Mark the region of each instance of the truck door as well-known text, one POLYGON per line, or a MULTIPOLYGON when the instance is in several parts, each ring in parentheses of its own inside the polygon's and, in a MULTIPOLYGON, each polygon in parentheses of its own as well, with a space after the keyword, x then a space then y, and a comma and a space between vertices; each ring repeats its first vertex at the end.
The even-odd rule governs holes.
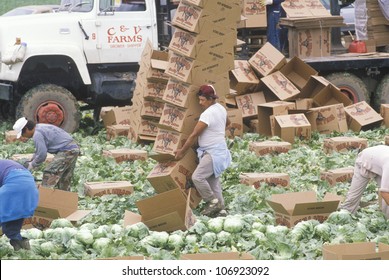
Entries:
POLYGON ((148 39, 150 39, 156 49, 158 45, 157 23, 154 0, 99 0, 100 4, 97 8, 97 14, 95 24, 95 32, 91 34, 89 39, 88 46, 85 45, 85 51, 88 63, 118 63, 139 62, 142 51, 148 39), (92 49, 95 45, 95 50, 92 49))

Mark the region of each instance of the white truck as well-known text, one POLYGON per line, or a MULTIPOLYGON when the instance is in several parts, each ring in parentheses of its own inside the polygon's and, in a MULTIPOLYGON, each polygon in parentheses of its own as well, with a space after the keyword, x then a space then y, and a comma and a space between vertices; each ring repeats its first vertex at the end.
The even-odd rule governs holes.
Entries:
POLYGON ((131 104, 132 93, 142 51, 147 39, 153 43, 154 48, 158 48, 159 35, 163 35, 165 26, 157 22, 158 19, 166 21, 166 9, 170 4, 152 0, 62 0, 61 6, 57 12, 51 13, 9 17, 0 17, 0 108, 3 116, 24 116, 35 121, 55 124, 70 132, 74 131, 78 128, 81 117, 81 109, 79 104, 86 104, 85 108, 99 109, 103 106, 111 106, 131 104))

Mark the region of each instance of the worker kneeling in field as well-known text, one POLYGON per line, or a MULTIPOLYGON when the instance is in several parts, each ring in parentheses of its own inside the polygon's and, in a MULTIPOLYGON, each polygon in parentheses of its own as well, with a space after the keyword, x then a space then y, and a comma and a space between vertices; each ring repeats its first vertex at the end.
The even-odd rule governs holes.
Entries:
POLYGON ((204 208, 202 214, 210 217, 217 216, 224 216, 227 214, 225 210, 224 200, 222 194, 222 187, 220 181, 220 174, 231 164, 231 155, 226 144, 225 133, 226 128, 230 123, 228 118, 226 109, 216 101, 218 97, 213 86, 209 85, 202 85, 198 93, 199 103, 204 110, 201 114, 197 123, 193 131, 184 144, 181 149, 177 149, 174 157, 178 160, 182 158, 188 149, 192 147, 197 140, 198 144, 197 154, 199 159, 199 163, 192 176, 192 180, 198 192, 206 203, 204 208))
POLYGON ((0 160, 0 225, 4 234, 10 239, 10 243, 13 247, 15 251, 22 249, 30 250, 29 240, 21 236, 21 229, 25 218, 31 217, 33 214, 38 204, 39 196, 38 190, 33 177, 31 173, 19 163, 11 160, 0 160))
POLYGON ((354 214, 358 210, 361 197, 369 181, 374 178, 377 182, 382 199, 382 210, 388 219, 389 217, 389 146, 383 145, 379 145, 364 149, 363 151, 359 153, 355 164, 353 177, 352 179, 351 186, 345 199, 340 208, 345 209, 354 214))
POLYGON ((31 160, 25 163, 25 167, 31 170, 41 165, 46 159, 48 153, 55 154, 54 158, 46 167, 43 172, 42 185, 45 187, 56 188, 67 191, 70 191, 70 184, 76 163, 78 157, 80 153, 80 149, 78 145, 74 140, 71 135, 62 129, 54 125, 48 124, 35 124, 34 122, 22 117, 15 122, 13 128, 17 133, 17 138, 24 137, 33 139, 35 147, 35 152, 31 160))

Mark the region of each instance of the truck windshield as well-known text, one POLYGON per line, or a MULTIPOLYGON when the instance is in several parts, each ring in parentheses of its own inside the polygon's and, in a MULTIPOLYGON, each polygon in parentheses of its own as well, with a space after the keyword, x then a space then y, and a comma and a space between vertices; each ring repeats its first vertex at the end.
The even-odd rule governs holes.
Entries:
POLYGON ((79 12, 90 12, 93 8, 93 0, 62 0, 61 3, 59 11, 79 12))

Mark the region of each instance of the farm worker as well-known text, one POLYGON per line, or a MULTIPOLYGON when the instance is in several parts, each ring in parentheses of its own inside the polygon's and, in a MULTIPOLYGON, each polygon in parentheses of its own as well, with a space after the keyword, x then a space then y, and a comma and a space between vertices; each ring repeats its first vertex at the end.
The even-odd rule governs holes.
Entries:
POLYGON ((279 21, 281 16, 282 9, 281 4, 285 0, 263 0, 265 5, 266 5, 267 21, 267 41, 269 42, 276 48, 280 51, 282 51, 281 41, 280 37, 281 33, 279 25, 279 21))
POLYGON ((199 163, 192 175, 192 180, 195 187, 205 202, 205 206, 201 214, 208 216, 225 216, 226 214, 220 179, 220 175, 231 164, 231 155, 226 144, 225 133, 226 127, 230 125, 230 121, 227 116, 227 112, 225 108, 216 101, 218 97, 212 85, 204 85, 200 87, 198 94, 199 104, 204 110, 201 114, 197 123, 194 129, 182 147, 183 148, 175 150, 175 158, 178 160, 182 158, 189 148, 191 148, 197 141, 198 145, 197 152, 199 163))
POLYGON ((42 183, 44 187, 56 188, 67 191, 70 191, 70 184, 76 163, 78 157, 80 153, 80 148, 71 135, 62 129, 54 125, 48 124, 35 124, 33 121, 27 120, 24 116, 15 122, 13 128, 17 133, 17 138, 24 137, 33 139, 35 147, 35 152, 31 160, 25 163, 25 167, 31 170, 41 165, 46 159, 48 152, 55 155, 53 160, 46 166, 43 172, 42 183))
POLYGON ((358 154, 355 165, 351 186, 347 194, 345 201, 341 204, 340 208, 345 209, 354 214, 358 210, 361 197, 369 181, 374 178, 379 187, 379 192, 382 198, 382 210, 388 219, 389 217, 389 146, 383 145, 379 145, 371 147, 365 149, 358 154))
POLYGON ((38 190, 32 175, 27 169, 17 162, 10 160, 2 159, 0 162, 0 225, 4 234, 10 239, 10 243, 16 251, 23 249, 30 250, 29 240, 21 236, 21 229, 25 218, 31 217, 33 214, 38 204, 39 196, 38 190))

